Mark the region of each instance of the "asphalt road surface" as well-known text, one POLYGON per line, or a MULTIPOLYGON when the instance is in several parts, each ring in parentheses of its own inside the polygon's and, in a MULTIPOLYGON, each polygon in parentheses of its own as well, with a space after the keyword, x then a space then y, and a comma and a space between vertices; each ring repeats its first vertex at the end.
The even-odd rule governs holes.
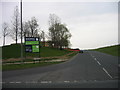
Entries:
POLYGON ((84 51, 84 53, 79 53, 71 59, 65 62, 59 64, 41 67, 38 67, 21 70, 8 71, 4 71, 2 74, 3 76, 2 78, 3 88, 118 88, 118 67, 119 69, 118 61, 118 57, 113 56, 106 54, 94 51, 84 51))

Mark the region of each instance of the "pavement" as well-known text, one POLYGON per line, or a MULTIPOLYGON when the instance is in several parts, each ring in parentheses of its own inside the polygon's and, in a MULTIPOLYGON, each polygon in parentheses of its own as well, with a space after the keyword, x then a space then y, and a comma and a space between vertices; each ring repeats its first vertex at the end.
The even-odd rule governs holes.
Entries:
POLYGON ((2 75, 3 75, 2 79, 2 84, 3 88, 118 88, 118 81, 119 83, 118 77, 118 73, 120 73, 120 71, 118 71, 119 66, 118 61, 119 58, 117 57, 102 53, 95 51, 84 51, 84 53, 79 53, 71 59, 65 62, 58 64, 41 67, 38 67, 20 70, 4 71, 3 71, 2 75))

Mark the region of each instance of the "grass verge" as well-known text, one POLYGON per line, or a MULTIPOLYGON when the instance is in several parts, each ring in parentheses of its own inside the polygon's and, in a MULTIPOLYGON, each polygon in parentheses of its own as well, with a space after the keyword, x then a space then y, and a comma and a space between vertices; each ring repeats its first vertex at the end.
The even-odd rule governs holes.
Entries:
POLYGON ((23 69, 37 67, 45 66, 49 65, 61 63, 62 62, 40 62, 42 63, 38 63, 24 64, 18 64, 6 65, 2 65, 2 71, 13 70, 23 69))
MULTIPOLYGON (((40 53, 32 53, 27 53, 25 54, 25 47, 23 47, 24 51, 23 50, 23 54, 24 58, 26 54, 26 56, 30 57, 28 56, 34 57, 38 57, 39 55, 40 54, 41 57, 49 57, 58 56, 62 56, 71 52, 73 51, 63 50, 61 50, 56 48, 46 47, 41 47, 40 49, 40 53)), ((21 45, 19 44, 10 44, 12 45, 3 46, 2 49, 2 59, 16 58, 20 58, 21 56, 21 45)))
POLYGON ((102 48, 96 49, 93 50, 95 51, 99 51, 100 52, 109 54, 115 56, 120 56, 120 52, 119 48, 120 50, 120 45, 113 45, 115 46, 110 46, 102 48))
MULTIPOLYGON (((6 65, 2 65, 2 69, 3 71, 12 70, 16 70, 29 68, 38 67, 45 66, 49 65, 62 63, 64 61, 59 61, 61 62, 42 62, 38 63, 24 64, 14 64, 6 65)), ((73 53, 69 55, 68 54, 68 59, 69 59, 77 54, 79 52, 75 52, 73 53)), ((25 60, 29 62, 30 61, 34 61, 30 59, 27 59, 29 60, 25 60)), ((52 60, 50 59, 44 59, 44 61, 47 60, 52 60)), ((8 63, 12 63, 14 62, 6 62, 8 63)), ((13 61, 15 62, 13 63, 17 62, 19 61, 13 61)), ((21 61, 20 60, 20 62, 21 62, 21 61)))
POLYGON ((77 54, 79 53, 77 52, 75 52, 67 56, 70 58, 76 55, 77 54))

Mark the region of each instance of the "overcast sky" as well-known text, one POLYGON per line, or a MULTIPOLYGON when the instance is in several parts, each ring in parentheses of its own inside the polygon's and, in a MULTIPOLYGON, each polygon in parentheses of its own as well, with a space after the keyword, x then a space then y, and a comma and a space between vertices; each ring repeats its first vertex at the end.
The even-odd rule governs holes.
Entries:
MULTIPOLYGON (((71 39, 70 39, 72 46, 70 47, 78 47, 81 49, 85 49, 96 48, 111 45, 118 44, 118 3, 116 2, 24 2, 24 0, 23 1, 23 21, 26 21, 31 19, 31 17, 35 16, 38 21, 40 29, 44 30, 47 34, 48 30, 49 26, 48 27, 49 14, 55 14, 59 17, 61 18, 61 22, 66 24, 72 35, 71 39)), ((11 21, 13 14, 14 8, 17 4, 19 6, 20 3, 18 2, 2 2, 1 4, 0 2, 0 6, 2 6, 2 23, 0 23, 1 24, 4 22, 8 22, 10 26, 11 25, 11 21)), ((10 37, 7 37, 6 44, 16 43, 10 37)), ((0 41, 2 41, 2 37, 1 36, 0 41)), ((2 42, 0 42, 0 47, 2 44, 2 42)), ((1 19, 1 15, 0 17, 1 19)), ((1 34, 1 30, 0 32, 1 34)))

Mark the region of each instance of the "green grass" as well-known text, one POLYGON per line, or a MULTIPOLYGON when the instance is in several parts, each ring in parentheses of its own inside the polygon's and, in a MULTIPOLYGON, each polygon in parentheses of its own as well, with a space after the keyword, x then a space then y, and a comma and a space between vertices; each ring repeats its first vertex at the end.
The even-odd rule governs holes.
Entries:
MULTIPOLYGON (((13 44, 11 45, 3 46, 2 49, 2 59, 16 58, 20 58, 21 52, 21 45, 19 44, 13 44)), ((64 50, 60 50, 56 48, 45 47, 41 47, 40 50, 40 56, 43 57, 50 57, 52 58, 47 59, 41 59, 44 60, 48 60, 55 59, 57 58, 53 58, 52 57, 57 56, 62 56, 71 52, 73 51, 64 50)), ((39 62, 41 63, 26 64, 16 64, 6 65, 2 65, 2 69, 3 71, 8 70, 15 70, 28 68, 37 67, 44 66, 48 65, 62 63, 60 62, 39 62)), ((39 55, 39 53, 26 53, 26 56, 34 57, 38 57, 39 55)), ((29 59, 25 59, 25 62, 33 61, 35 60, 29 59)), ((12 62, 10 63, 20 62, 22 61, 11 61, 8 63, 12 62)), ((25 51, 23 51, 23 55, 25 58, 25 51)), ((75 55, 75 53, 71 55, 69 56, 71 57, 75 55)), ((25 48, 24 46, 23 49, 25 48)))
POLYGON ((44 57, 59 56, 61 56, 71 52, 71 51, 64 50, 60 50, 55 48, 43 47, 41 49, 41 56, 44 57))
MULTIPOLYGON (((10 45, 2 47, 2 57, 3 59, 14 58, 20 58, 21 52, 21 45, 19 44, 14 44, 10 45)), ((72 51, 62 50, 60 50, 55 48, 45 47, 41 47, 40 50, 40 56, 43 57, 47 57, 60 56, 64 55, 72 51)), ((26 56, 38 57, 39 55, 39 53, 26 53, 26 56)), ((23 50, 23 56, 25 56, 25 52, 23 50)), ((23 48, 24 50, 24 47, 23 48)))
POLYGON ((70 58, 76 55, 77 54, 79 53, 77 52, 74 53, 69 55, 68 54, 69 58, 70 58))
POLYGON ((115 56, 120 56, 120 45, 113 45, 115 46, 110 46, 97 49, 93 49, 96 51, 97 51, 109 54, 115 56))
POLYGON ((17 44, 13 45, 15 44, 11 45, 10 45, 2 47, 2 59, 15 58, 21 57, 20 56, 20 50, 21 52, 20 48, 20 44, 16 45, 17 44))
POLYGON ((10 70, 14 70, 23 69, 37 67, 45 66, 49 65, 61 63, 62 62, 42 62, 40 63, 25 64, 18 64, 6 65, 2 65, 2 69, 3 71, 10 70))

